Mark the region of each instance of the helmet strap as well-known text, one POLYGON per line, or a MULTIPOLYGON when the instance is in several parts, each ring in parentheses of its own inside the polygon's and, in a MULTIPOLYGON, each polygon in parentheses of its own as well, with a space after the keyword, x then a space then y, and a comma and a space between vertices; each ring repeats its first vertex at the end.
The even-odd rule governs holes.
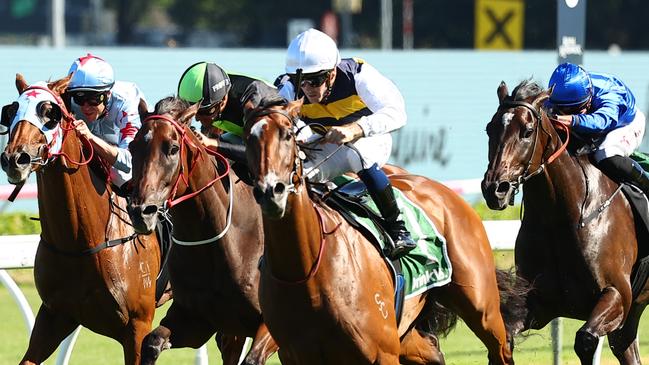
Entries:
POLYGON ((333 83, 330 80, 329 75, 330 77, 330 73, 328 73, 327 76, 327 78, 325 82, 327 87, 327 89, 324 94, 322 100, 323 103, 327 101, 328 97, 332 94, 331 93, 333 87, 333 83))
POLYGON ((298 68, 297 70, 296 68, 296 82, 294 86, 295 87, 294 100, 298 100, 301 96, 301 91, 302 93, 301 86, 302 80, 303 70, 302 68, 298 68))

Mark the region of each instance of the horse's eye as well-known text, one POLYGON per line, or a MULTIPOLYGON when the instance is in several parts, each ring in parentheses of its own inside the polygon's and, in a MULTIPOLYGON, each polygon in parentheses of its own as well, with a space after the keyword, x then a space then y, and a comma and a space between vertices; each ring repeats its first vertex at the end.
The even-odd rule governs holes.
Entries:
POLYGON ((528 127, 523 131, 522 135, 522 139, 523 138, 527 139, 531 137, 534 132, 534 129, 532 127, 528 127))
POLYGON ((169 148, 168 154, 171 156, 172 156, 178 153, 179 149, 179 145, 174 143, 169 148))

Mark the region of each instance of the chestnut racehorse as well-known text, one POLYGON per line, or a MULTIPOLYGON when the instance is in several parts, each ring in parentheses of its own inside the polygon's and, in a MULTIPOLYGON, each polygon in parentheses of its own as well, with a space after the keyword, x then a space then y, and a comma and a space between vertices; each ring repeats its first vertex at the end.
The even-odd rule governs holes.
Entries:
POLYGON ((603 174, 591 163, 586 155, 577 156, 570 153, 562 139, 567 137, 565 128, 558 124, 554 125, 543 106, 551 93, 529 79, 517 85, 510 97, 506 83, 501 83, 497 91, 500 105, 486 128, 489 139, 489 164, 482 183, 483 194, 490 209, 504 210, 522 183, 524 212, 515 247, 517 275, 534 284, 526 300, 525 319, 516 325, 519 331, 542 328, 555 317, 567 317, 586 321, 576 334, 574 348, 582 364, 592 364, 599 338, 606 335, 612 351, 621 364, 641 364, 636 338, 640 317, 649 300, 648 286, 634 299, 630 282, 639 254, 637 234, 647 240, 646 232, 637 231, 628 200, 618 189, 618 185, 603 174))
POLYGON ((50 83, 38 83, 29 87, 21 75, 16 76, 16 85, 20 95, 11 114, 3 123, 11 122, 9 141, 1 157, 2 167, 12 184, 23 185, 32 171, 37 172, 38 202, 42 233, 35 259, 34 269, 35 283, 42 301, 22 364, 41 364, 52 354, 63 339, 81 325, 99 334, 113 338, 124 346, 124 364, 139 364, 141 340, 150 331, 155 309, 155 286, 160 264, 160 251, 155 235, 136 235, 129 223, 125 200, 116 196, 108 183, 86 164, 90 159, 93 149, 85 147, 89 144, 79 139, 73 129, 71 117, 60 97, 68 85, 69 77, 50 83))
POLYGON ((244 364, 263 364, 277 348, 263 323, 258 298, 259 271, 257 267, 263 246, 263 236, 260 211, 253 199, 250 187, 242 182, 236 183, 237 177, 226 169, 222 159, 212 159, 188 126, 199 105, 191 106, 180 99, 169 97, 158 102, 153 115, 146 118, 130 147, 134 165, 131 200, 129 211, 138 232, 150 232, 156 225, 159 211, 168 211, 173 225, 174 244, 168 259, 171 283, 174 288, 174 300, 160 325, 145 340, 143 346, 143 364, 154 363, 161 351, 167 348, 199 347, 218 331, 228 343, 218 341, 225 364, 237 364, 245 336, 254 337, 252 348, 244 364))
POLYGON ((492 252, 481 220, 462 198, 441 184, 420 176, 408 175, 391 175, 391 183, 421 207, 446 239, 448 252, 453 268, 451 282, 406 300, 398 328, 394 307, 394 286, 390 270, 376 248, 335 211, 309 197, 308 185, 303 176, 300 145, 296 142, 295 122, 302 104, 301 100, 283 105, 267 105, 254 109, 247 108, 248 116, 245 131, 249 167, 255 182, 254 193, 263 213, 264 232, 266 237, 260 289, 260 301, 266 324, 280 347, 279 352, 282 364, 444 364, 435 335, 449 329, 444 320, 459 315, 487 347, 489 364, 513 364, 505 325, 499 308, 500 300, 492 252))

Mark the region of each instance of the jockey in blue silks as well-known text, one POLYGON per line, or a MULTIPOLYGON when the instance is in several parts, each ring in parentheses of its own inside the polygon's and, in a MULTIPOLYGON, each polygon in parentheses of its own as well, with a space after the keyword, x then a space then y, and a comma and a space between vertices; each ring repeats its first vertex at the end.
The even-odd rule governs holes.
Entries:
POLYGON ((630 89, 618 78, 609 74, 590 72, 575 64, 563 63, 557 67, 550 78, 549 85, 552 90, 548 103, 555 113, 558 121, 569 126, 576 132, 583 135, 602 139, 596 146, 592 156, 596 166, 615 181, 631 183, 638 187, 649 196, 649 176, 638 163, 629 157, 638 147, 642 141, 645 130, 645 115, 636 107, 635 98, 630 89))

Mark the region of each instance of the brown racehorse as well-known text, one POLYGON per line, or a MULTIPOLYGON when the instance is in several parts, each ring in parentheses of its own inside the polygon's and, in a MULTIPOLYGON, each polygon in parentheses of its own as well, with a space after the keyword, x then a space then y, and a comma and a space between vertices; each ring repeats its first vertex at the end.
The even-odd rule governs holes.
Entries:
MULTIPOLYGON (((254 201, 250 187, 243 183, 235 183, 237 176, 226 171, 222 162, 217 169, 216 161, 210 157, 188 125, 197 111, 197 106, 191 107, 180 99, 169 97, 158 102, 154 114, 146 119, 130 147, 134 167, 131 200, 129 211, 138 232, 149 232, 155 227, 159 210, 169 210, 173 227, 174 245, 168 260, 171 281, 174 288, 174 299, 160 326, 147 336, 143 345, 143 364, 154 363, 161 351, 167 348, 200 347, 216 332, 235 336, 236 341, 254 336, 253 347, 246 359, 246 364, 263 364, 277 348, 263 323, 258 298, 259 271, 257 267, 263 248, 263 236, 260 211, 254 201)), ((225 364, 237 364, 243 342, 228 343, 218 342, 225 364)))
POLYGON ((408 175, 391 175, 392 184, 402 190, 408 198, 421 206, 446 239, 453 270, 451 282, 405 301, 402 320, 397 328, 394 306, 394 286, 390 270, 377 250, 336 212, 310 198, 307 186, 302 174, 301 151, 295 136, 295 121, 302 104, 301 100, 284 105, 270 105, 257 109, 249 109, 245 133, 249 166, 255 183, 254 194, 262 209, 266 239, 260 286, 260 299, 265 321, 278 344, 282 364, 444 364, 435 334, 446 329, 440 316, 440 322, 429 321, 431 315, 459 315, 487 347, 490 364, 513 364, 505 325, 499 309, 499 292, 491 249, 480 218, 463 199, 441 184, 420 176, 408 175))
POLYGON ((1 157, 2 167, 12 184, 23 184, 33 170, 37 172, 38 202, 42 233, 34 264, 35 283, 42 301, 30 339, 29 346, 21 364, 40 364, 52 354, 63 339, 81 325, 99 334, 113 338, 123 345, 125 364, 139 364, 141 341, 150 330, 155 310, 155 284, 159 269, 160 251, 155 235, 148 236, 136 235, 128 222, 125 200, 116 196, 107 182, 86 165, 91 154, 72 129, 72 119, 60 98, 69 81, 69 77, 48 84, 40 83, 29 87, 21 75, 17 75, 16 84, 20 97, 15 105, 19 107, 7 146, 1 157))
POLYGON ((524 321, 517 325, 519 330, 542 328, 555 317, 568 317, 587 321, 576 333, 574 348, 582 364, 591 364, 600 337, 607 335, 611 349, 621 364, 640 364, 636 335, 641 314, 649 300, 648 288, 637 298, 633 298, 629 280, 638 256, 637 232, 628 201, 622 193, 616 192, 618 185, 609 179, 590 163, 586 156, 575 157, 566 150, 562 137, 566 135, 565 130, 558 132, 542 106, 550 92, 528 80, 518 85, 510 97, 504 81, 497 90, 500 106, 487 126, 489 141, 489 165, 482 183, 483 194, 490 208, 501 210, 511 201, 520 184, 524 183, 523 196, 524 214, 515 247, 517 275, 533 283, 533 289, 527 298, 527 314, 524 321))

